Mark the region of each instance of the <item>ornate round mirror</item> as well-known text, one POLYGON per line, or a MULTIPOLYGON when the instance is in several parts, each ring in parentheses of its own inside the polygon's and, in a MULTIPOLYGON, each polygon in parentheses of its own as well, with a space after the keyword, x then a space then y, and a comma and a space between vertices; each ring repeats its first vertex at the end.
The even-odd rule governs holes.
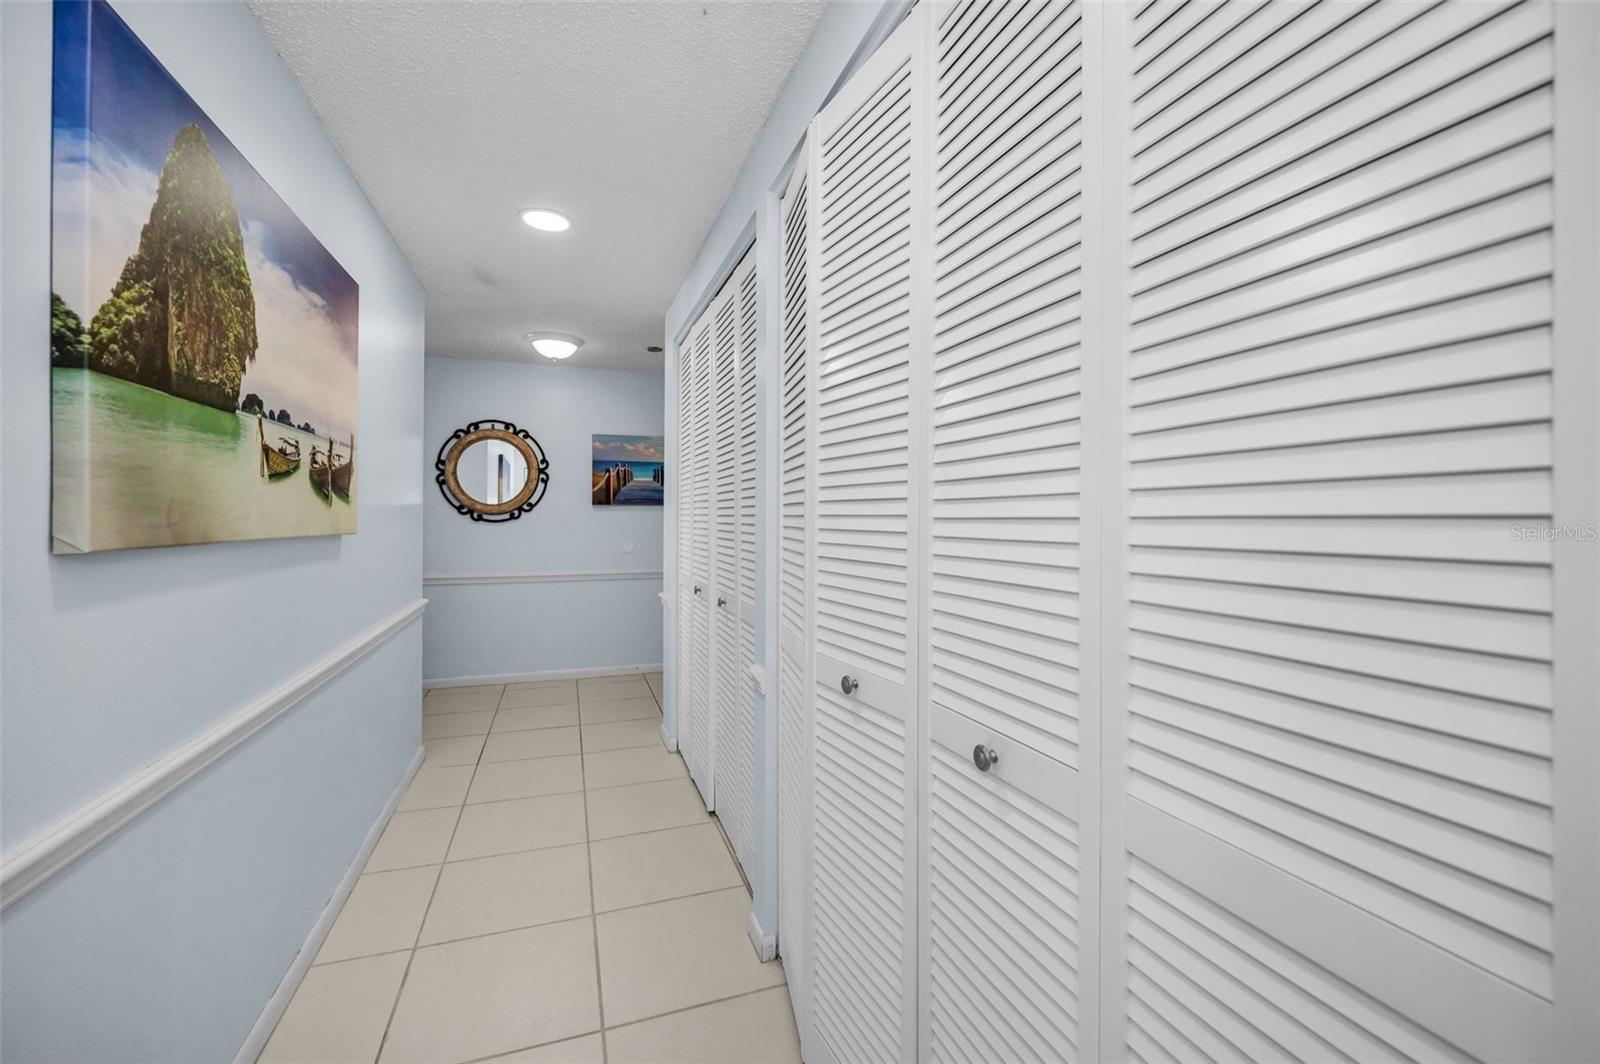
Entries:
POLYGON ((533 509, 542 498, 549 478, 548 462, 536 440, 511 422, 491 419, 471 423, 453 433, 441 447, 435 463, 437 484, 446 500, 460 513, 475 521, 510 521, 533 509))

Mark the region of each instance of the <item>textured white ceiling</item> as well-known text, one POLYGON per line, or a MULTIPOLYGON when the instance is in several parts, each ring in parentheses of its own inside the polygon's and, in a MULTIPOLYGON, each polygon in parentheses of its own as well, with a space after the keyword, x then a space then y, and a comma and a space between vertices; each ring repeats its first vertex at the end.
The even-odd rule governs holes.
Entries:
POLYGON ((565 364, 659 370, 662 358, 643 349, 662 342, 663 314, 738 172, 740 165, 822 11, 822 0, 666 2, 583 0, 505 3, 249 0, 254 10, 427 288, 427 354, 544 363, 522 337, 537 329, 582 336, 587 344, 565 364), (545 234, 526 228, 516 215, 525 206, 547 206, 568 214, 575 224, 566 234, 545 234))

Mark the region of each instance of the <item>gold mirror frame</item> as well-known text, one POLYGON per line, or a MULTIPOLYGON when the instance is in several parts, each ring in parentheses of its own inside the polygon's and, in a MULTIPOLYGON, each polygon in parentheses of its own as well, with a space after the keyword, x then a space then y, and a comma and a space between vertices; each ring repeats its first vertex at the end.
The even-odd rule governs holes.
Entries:
POLYGON ((537 441, 524 430, 507 421, 489 419, 470 423, 453 433, 442 445, 435 463, 436 483, 445 499, 457 512, 475 521, 501 522, 515 520, 533 509, 543 497, 549 477, 549 463, 537 441), (496 504, 482 503, 461 487, 456 469, 462 455, 471 445, 487 440, 500 440, 521 452, 527 464, 528 476, 521 490, 512 499, 496 504))

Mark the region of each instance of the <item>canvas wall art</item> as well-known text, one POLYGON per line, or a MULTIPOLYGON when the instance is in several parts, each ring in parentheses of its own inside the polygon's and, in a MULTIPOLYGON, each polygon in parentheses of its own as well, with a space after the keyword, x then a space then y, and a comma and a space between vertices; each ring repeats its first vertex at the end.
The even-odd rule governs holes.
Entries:
POLYGON ((662 506, 664 498, 665 467, 664 462, 664 436, 610 435, 595 434, 592 438, 592 504, 598 506, 662 506))
POLYGON ((57 2, 54 13, 51 338, 53 538, 56 553, 355 532, 357 511, 358 285, 111 8, 100 0, 57 2))

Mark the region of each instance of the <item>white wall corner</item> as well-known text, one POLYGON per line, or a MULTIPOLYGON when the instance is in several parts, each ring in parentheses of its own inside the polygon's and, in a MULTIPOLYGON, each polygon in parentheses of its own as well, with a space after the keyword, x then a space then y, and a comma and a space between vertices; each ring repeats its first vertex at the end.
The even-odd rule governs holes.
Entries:
POLYGON ((669 729, 668 723, 664 716, 661 728, 661 736, 663 744, 667 751, 675 753, 679 751, 676 736, 669 729))

